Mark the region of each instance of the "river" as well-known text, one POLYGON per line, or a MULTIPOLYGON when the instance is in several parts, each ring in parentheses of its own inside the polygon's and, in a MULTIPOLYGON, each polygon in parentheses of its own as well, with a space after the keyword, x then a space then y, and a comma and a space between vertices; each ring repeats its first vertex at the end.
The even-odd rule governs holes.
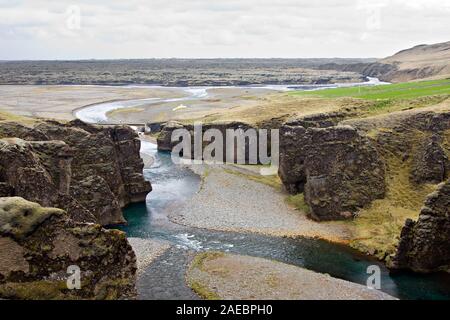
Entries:
MULTIPOLYGON (((215 250, 268 258, 306 268, 318 272, 327 273, 332 276, 365 285, 368 277, 367 267, 375 264, 381 268, 381 290, 401 299, 450 299, 450 278, 448 274, 421 275, 407 272, 391 274, 384 265, 345 246, 314 239, 291 239, 248 233, 222 232, 186 227, 170 222, 166 214, 167 208, 188 199, 199 190, 201 178, 185 167, 173 164, 169 153, 157 151, 156 145, 142 140, 141 152, 153 156, 155 160, 151 167, 144 169, 144 177, 152 183, 153 191, 148 195, 145 203, 133 204, 124 209, 124 216, 128 222, 128 226, 119 226, 129 237, 152 238, 168 241, 174 246, 144 271, 138 282, 139 297, 145 299, 192 299, 197 298, 186 285, 184 274, 189 259, 194 253, 206 250, 215 250)), ((76 114, 80 119, 89 122, 106 122, 106 112, 118 108, 134 105, 139 101, 133 100, 118 103, 112 102, 95 105, 79 110, 76 114)), ((191 99, 200 99, 206 96, 207 88, 186 88, 182 90, 190 90, 191 99)), ((178 102, 178 98, 168 100, 178 102)))

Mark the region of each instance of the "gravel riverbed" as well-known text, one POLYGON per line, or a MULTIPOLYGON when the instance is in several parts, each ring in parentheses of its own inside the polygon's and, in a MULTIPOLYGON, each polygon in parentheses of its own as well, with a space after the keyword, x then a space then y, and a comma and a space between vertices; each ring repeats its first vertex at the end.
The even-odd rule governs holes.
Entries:
POLYGON ((288 205, 285 200, 286 195, 269 186, 246 178, 242 176, 229 173, 220 168, 209 167, 203 174, 203 181, 200 191, 180 207, 173 208, 169 214, 170 219, 176 223, 193 227, 224 231, 249 232, 278 236, 293 236, 316 237, 337 242, 345 242, 349 237, 349 232, 342 224, 331 222, 316 222, 308 218, 305 213, 297 210, 288 205))
POLYGON ((395 300, 395 298, 378 290, 332 277, 326 274, 319 273, 295 266, 266 259, 248 256, 216 253, 207 253, 198 255, 188 272, 187 280, 199 294, 208 298, 250 300, 259 299, 264 300, 269 299, 320 300, 395 300))
POLYGON ((134 251, 136 255, 137 261, 137 273, 139 277, 147 267, 159 257, 163 254, 171 247, 171 243, 164 241, 155 239, 129 238, 127 238, 134 251))

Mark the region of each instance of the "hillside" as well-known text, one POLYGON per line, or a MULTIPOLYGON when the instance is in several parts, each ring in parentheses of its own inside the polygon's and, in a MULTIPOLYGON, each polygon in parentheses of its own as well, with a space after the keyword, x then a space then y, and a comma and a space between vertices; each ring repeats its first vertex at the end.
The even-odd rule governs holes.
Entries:
POLYGON ((386 77, 394 82, 412 81, 411 80, 430 78, 442 78, 450 76, 450 41, 447 42, 429 45, 419 45, 409 49, 403 50, 391 56, 381 60, 378 62, 385 64, 390 64, 395 66, 397 70, 388 73, 386 77))
POLYGON ((428 79, 442 79, 450 77, 450 41, 447 42, 429 45, 420 45, 407 49, 401 51, 389 57, 384 58, 372 63, 356 63, 342 64, 330 63, 319 66, 318 69, 323 70, 335 70, 345 72, 356 72, 366 76, 379 78, 381 80, 396 83, 410 81, 428 79))

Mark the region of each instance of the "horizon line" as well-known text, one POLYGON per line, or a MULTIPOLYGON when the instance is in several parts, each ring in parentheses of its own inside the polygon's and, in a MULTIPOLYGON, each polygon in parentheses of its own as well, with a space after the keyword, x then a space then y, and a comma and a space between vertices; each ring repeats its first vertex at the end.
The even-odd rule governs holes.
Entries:
POLYGON ((59 62, 74 61, 103 61, 126 60, 308 60, 321 59, 323 60, 328 59, 333 59, 348 60, 352 59, 359 60, 378 60, 384 58, 374 57, 292 57, 288 58, 284 57, 205 57, 188 58, 184 57, 154 57, 150 58, 87 58, 73 59, 69 58, 65 59, 0 59, 0 62, 25 62, 40 61, 44 62, 51 61, 59 62))

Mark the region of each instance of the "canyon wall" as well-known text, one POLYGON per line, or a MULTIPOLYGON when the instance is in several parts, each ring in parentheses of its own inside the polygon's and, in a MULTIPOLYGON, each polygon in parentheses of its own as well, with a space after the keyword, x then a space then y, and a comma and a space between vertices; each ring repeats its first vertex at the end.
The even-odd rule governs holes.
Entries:
POLYGON ((316 220, 327 220, 350 219, 357 216, 361 210, 370 207, 376 199, 386 200, 387 207, 380 207, 380 202, 371 214, 380 213, 393 215, 392 228, 396 223, 396 210, 408 211, 410 216, 414 216, 413 210, 417 210, 417 223, 410 219, 406 220, 395 254, 386 260, 391 262, 392 268, 413 270, 423 272, 442 270, 448 270, 450 235, 448 227, 450 220, 450 207, 448 201, 448 183, 436 186, 450 177, 450 112, 436 107, 436 110, 409 110, 372 117, 346 119, 335 114, 320 114, 291 121, 282 126, 280 138, 280 158, 279 175, 286 190, 292 194, 304 193, 305 204, 309 207, 309 215, 316 220), (425 190, 438 190, 426 198, 425 190), (420 204, 425 200, 425 207, 420 211, 420 204))
POLYGON ((137 136, 131 128, 123 126, 103 127, 86 124, 78 120, 67 123, 52 121, 41 121, 31 124, 25 124, 13 122, 0 122, 0 196, 19 196, 42 205, 65 209, 74 220, 82 222, 94 222, 103 225, 125 223, 121 210, 126 205, 133 202, 144 201, 147 193, 151 191, 151 184, 143 179, 143 162, 139 155, 140 142, 137 136))
MULTIPOLYGON (((223 138, 222 153, 223 157, 219 159, 219 157, 214 153, 211 158, 216 157, 218 161, 227 162, 227 154, 237 163, 239 155, 243 155, 240 159, 243 163, 250 164, 257 164, 262 162, 259 154, 260 142, 260 137, 264 135, 258 131, 256 126, 252 126, 244 122, 232 121, 234 122, 212 123, 206 123, 201 126, 201 138, 199 135, 197 144, 201 146, 202 153, 201 160, 203 160, 203 152, 209 156, 210 152, 206 152, 206 148, 213 145, 215 138, 211 138, 208 142, 204 132, 212 129, 223 138), (231 130, 236 133, 236 137, 228 136, 226 130, 231 130), (234 147, 230 146, 234 143, 234 147)), ((163 125, 157 139, 158 150, 163 151, 171 151, 181 140, 172 141, 172 135, 175 130, 180 129, 184 129, 190 134, 191 154, 189 158, 194 159, 194 148, 196 144, 195 139, 195 129, 193 125, 170 121, 163 125)), ((267 151, 264 155, 270 156, 271 138, 271 133, 268 129, 265 136, 267 139, 267 151)), ((187 157, 183 153, 182 157, 187 157)))
POLYGON ((437 190, 428 196, 417 221, 408 219, 403 227, 397 252, 389 266, 393 269, 410 269, 417 272, 422 272, 443 271, 450 272, 450 180, 440 184, 437 190))
POLYGON ((292 194, 304 192, 305 200, 309 207, 311 217, 317 220, 331 220, 352 218, 358 210, 368 204, 373 200, 384 196, 385 189, 384 174, 384 164, 377 151, 367 138, 361 135, 353 128, 349 126, 335 126, 324 128, 307 128, 286 124, 282 129, 280 140, 280 158, 279 175, 287 190, 292 194))

